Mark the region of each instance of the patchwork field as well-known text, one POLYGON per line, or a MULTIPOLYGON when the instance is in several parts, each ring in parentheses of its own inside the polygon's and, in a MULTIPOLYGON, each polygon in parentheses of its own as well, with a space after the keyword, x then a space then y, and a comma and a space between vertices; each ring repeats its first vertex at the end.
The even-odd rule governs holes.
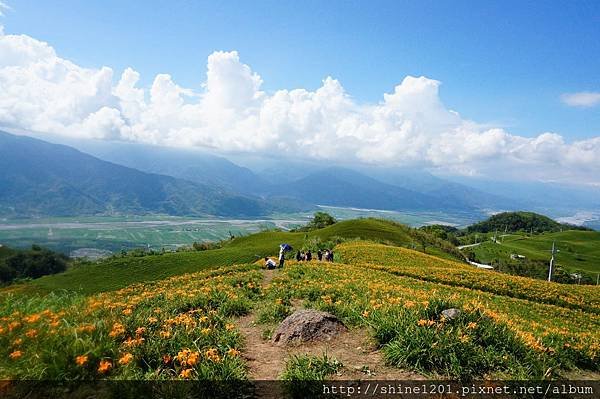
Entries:
POLYGON ((215 241, 227 238, 232 234, 237 237, 279 227, 289 228, 303 224, 304 220, 300 214, 292 217, 284 217, 282 219, 262 220, 192 219, 180 217, 99 217, 57 218, 22 221, 7 221, 0 224, 0 242, 7 246, 26 247, 36 244, 67 254, 71 254, 79 249, 90 248, 115 252, 136 248, 173 249, 196 242, 215 241))

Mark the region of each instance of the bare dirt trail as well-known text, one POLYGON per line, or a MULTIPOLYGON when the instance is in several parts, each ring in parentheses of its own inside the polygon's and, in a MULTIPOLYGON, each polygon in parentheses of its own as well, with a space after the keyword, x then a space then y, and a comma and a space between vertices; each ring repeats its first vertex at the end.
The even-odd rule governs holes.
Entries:
MULTIPOLYGON (((342 363, 343 367, 337 375, 330 377, 334 379, 356 380, 383 379, 405 380, 410 379, 423 379, 424 377, 418 374, 391 367, 385 365, 382 356, 366 330, 362 329, 351 329, 331 341, 307 343, 302 345, 291 347, 280 347, 263 338, 263 326, 256 324, 256 313, 251 313, 238 319, 238 326, 245 339, 245 347, 243 355, 247 362, 250 380, 277 380, 285 367, 286 362, 291 355, 307 354, 315 356, 322 356, 325 352, 330 358, 334 358, 342 363)), ((278 272, 277 270, 264 270, 263 286, 267 287, 278 272)), ((297 301, 293 303, 296 309, 302 308, 302 301, 297 301)))

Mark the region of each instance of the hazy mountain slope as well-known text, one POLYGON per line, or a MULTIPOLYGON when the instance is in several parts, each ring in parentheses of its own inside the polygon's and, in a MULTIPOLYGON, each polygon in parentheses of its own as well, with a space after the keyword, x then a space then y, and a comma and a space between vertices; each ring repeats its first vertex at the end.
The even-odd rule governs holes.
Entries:
POLYGON ((449 208, 454 208, 452 204, 437 198, 399 187, 383 183, 377 180, 354 171, 342 168, 329 168, 311 174, 294 182, 272 186, 271 189, 272 193, 285 193, 290 196, 299 198, 308 202, 323 205, 394 210, 419 210, 449 208))
POLYGON ((420 170, 396 168, 380 169, 382 168, 368 168, 360 171, 385 183, 400 187, 439 198, 446 203, 451 203, 455 207, 483 209, 521 209, 527 206, 526 202, 503 196, 486 192, 485 188, 479 189, 455 182, 443 179, 425 171, 420 170))
POLYGON ((210 214, 228 216, 251 216, 262 215, 269 211, 269 206, 258 200, 228 193, 224 190, 162 175, 147 173, 101 160, 64 145, 58 145, 23 136, 17 136, 0 132, 0 213, 15 216, 98 214, 103 213, 164 213, 174 215, 199 215, 210 214))
POLYGON ((250 169, 239 166, 223 157, 211 154, 199 150, 153 146, 136 143, 130 143, 90 140, 61 140, 81 150, 104 160, 147 172, 167 175, 211 186, 219 186, 233 192, 242 193, 254 193, 260 191, 260 187, 267 183, 250 169))
POLYGON ((515 181, 511 182, 503 181, 495 181, 487 179, 460 177, 451 177, 453 181, 486 191, 492 194, 513 198, 521 202, 529 205, 528 208, 536 209, 542 212, 552 211, 551 213, 558 214, 566 212, 573 212, 583 209, 593 209, 600 210, 600 187, 549 182, 531 181, 515 181))

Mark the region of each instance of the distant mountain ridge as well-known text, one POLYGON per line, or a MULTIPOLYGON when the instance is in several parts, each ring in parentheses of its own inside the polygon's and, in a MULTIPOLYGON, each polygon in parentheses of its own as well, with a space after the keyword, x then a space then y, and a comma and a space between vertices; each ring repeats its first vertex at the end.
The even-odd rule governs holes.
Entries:
MULTIPOLYGON (((546 194, 541 184, 531 183, 536 195, 525 196, 529 186, 517 185, 509 188, 475 180, 473 186, 467 184, 472 180, 448 179, 433 175, 425 170, 357 165, 334 166, 300 158, 277 158, 259 155, 245 156, 239 154, 217 155, 196 149, 161 147, 142 144, 65 138, 48 136, 54 141, 78 148, 81 152, 146 174, 136 181, 141 181, 151 175, 162 175, 159 186, 144 184, 153 188, 145 193, 143 187, 136 187, 136 195, 123 194, 136 185, 108 185, 122 192, 124 197, 115 194, 108 199, 87 189, 77 191, 75 184, 64 186, 56 182, 39 203, 30 199, 24 203, 34 204, 31 214, 44 214, 44 202, 58 201, 55 211, 62 215, 69 212, 99 213, 141 213, 152 212, 185 215, 263 216, 275 211, 285 213, 312 209, 318 205, 401 211, 462 213, 478 219, 492 212, 526 209, 561 217, 569 215, 570 192, 576 202, 600 210, 600 204, 591 190, 571 188, 546 194), (158 200, 156 195, 167 199, 158 200)), ((12 205, 7 208, 0 198, 0 213, 22 213, 12 205)), ((35 191, 36 179, 29 179, 30 187, 24 184, 21 194, 27 197, 29 189, 35 191)), ((576 206, 573 212, 592 208, 576 206)), ((98 185, 92 178, 88 185, 92 188, 98 185)))
POLYGON ((99 214, 131 214, 162 213, 171 215, 262 216, 279 209, 276 204, 229 192, 221 188, 187 181, 168 176, 144 172, 98 159, 68 146, 53 144, 37 139, 0 132, 0 214, 18 217, 37 216, 65 216, 99 214))
POLYGON ((419 210, 434 209, 440 206, 438 199, 433 197, 400 187, 386 184, 367 176, 349 169, 334 167, 330 167, 310 174, 294 182, 271 186, 268 190, 272 193, 285 193, 289 196, 301 199, 314 204, 334 206, 392 210, 419 210))
POLYGON ((481 208, 494 208, 499 204, 510 206, 510 200, 438 178, 424 171, 350 167, 324 166, 300 160, 253 157, 254 170, 238 165, 224 157, 193 149, 167 148, 131 143, 98 141, 66 140, 81 150, 106 160, 148 172, 164 174, 246 195, 261 197, 269 202, 286 200, 293 207, 307 209, 311 205, 321 205, 407 211, 461 211, 480 214, 481 208))

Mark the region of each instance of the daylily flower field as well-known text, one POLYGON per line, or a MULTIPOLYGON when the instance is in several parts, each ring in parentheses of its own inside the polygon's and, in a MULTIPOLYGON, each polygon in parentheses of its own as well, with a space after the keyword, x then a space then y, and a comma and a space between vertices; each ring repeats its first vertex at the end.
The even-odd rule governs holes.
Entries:
POLYGON ((600 291, 595 287, 568 286, 484 271, 401 248, 356 241, 339 245, 336 249, 342 263, 290 263, 285 269, 273 271, 273 280, 266 283, 259 265, 232 266, 178 276, 151 283, 136 284, 120 290, 89 296, 66 292, 56 292, 43 296, 3 293, 0 304, 0 374, 2 379, 104 379, 185 380, 190 379, 235 380, 248 378, 243 337, 236 324, 238 316, 254 311, 265 324, 280 321, 297 306, 326 310, 338 316, 350 328, 367 329, 381 350, 385 363, 440 378, 554 378, 567 370, 578 369, 598 371, 600 351, 600 291), (441 316, 441 310, 457 307, 462 313, 455 320, 441 316))

